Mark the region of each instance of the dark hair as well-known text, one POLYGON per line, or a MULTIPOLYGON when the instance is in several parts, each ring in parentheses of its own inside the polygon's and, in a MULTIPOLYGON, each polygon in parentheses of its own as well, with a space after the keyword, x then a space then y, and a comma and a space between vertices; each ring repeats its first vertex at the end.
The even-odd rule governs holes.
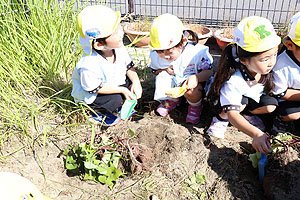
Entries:
MULTIPOLYGON (((246 67, 240 62, 235 60, 235 59, 232 53, 232 49, 236 47, 237 56, 239 60, 248 59, 252 57, 257 56, 265 52, 250 52, 246 51, 240 47, 235 44, 231 45, 228 45, 222 53, 216 73, 214 79, 207 97, 208 101, 214 105, 218 105, 216 104, 219 103, 220 91, 225 82, 229 80, 231 76, 235 73, 237 69, 242 69, 246 67)), ((272 73, 269 73, 265 75, 266 79, 264 87, 264 93, 269 94, 273 88, 273 86, 272 73)))
MULTIPOLYGON (((189 33, 189 37, 188 40, 190 41, 195 45, 197 44, 199 40, 198 36, 194 31, 190 30, 184 30, 187 31, 189 33), (191 35, 191 39, 190 37, 191 35)), ((183 42, 184 36, 182 36, 181 41, 174 47, 179 47, 183 46, 184 40, 183 42)))
POLYGON ((94 45, 97 41, 98 42, 103 45, 104 45, 108 44, 106 43, 106 39, 109 37, 107 37, 103 38, 93 39, 92 44, 93 49, 94 49, 94 45))
POLYGON ((198 43, 199 39, 198 35, 196 35, 198 34, 191 30, 184 30, 187 31, 192 38, 189 37, 188 40, 190 41, 195 45, 198 43))
POLYGON ((295 48, 300 49, 300 47, 292 41, 292 39, 288 36, 287 35, 286 40, 289 40, 297 47, 295 48))

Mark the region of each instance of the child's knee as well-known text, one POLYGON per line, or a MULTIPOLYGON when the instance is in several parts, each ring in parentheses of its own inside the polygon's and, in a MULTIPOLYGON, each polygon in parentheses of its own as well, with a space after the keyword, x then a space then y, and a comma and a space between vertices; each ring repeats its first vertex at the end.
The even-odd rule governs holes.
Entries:
POLYGON ((300 112, 295 113, 289 114, 283 117, 282 118, 283 121, 294 121, 299 119, 300 117, 300 112))
POLYGON ((270 113, 274 112, 277 107, 276 105, 267 105, 269 106, 264 106, 265 111, 266 113, 270 113))

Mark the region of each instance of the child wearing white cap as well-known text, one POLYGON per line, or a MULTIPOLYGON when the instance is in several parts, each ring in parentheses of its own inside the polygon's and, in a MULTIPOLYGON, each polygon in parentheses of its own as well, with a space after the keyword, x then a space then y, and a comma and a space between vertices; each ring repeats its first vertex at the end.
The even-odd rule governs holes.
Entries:
POLYGON ((150 53, 151 63, 151 67, 156 77, 154 99, 161 102, 156 111, 162 116, 165 116, 172 110, 180 104, 180 98, 172 98, 164 94, 171 88, 184 85, 187 85, 187 91, 183 94, 189 104, 188 111, 186 118, 186 123, 196 124, 200 121, 200 117, 202 110, 202 100, 204 92, 205 82, 212 76, 211 65, 213 60, 208 50, 208 47, 200 44, 198 44, 198 35, 189 30, 186 30, 179 18, 173 15, 167 13, 159 16, 153 20, 150 32, 150 41, 149 46, 152 50, 150 53), (189 42, 188 39, 192 39, 189 42))
POLYGON ((222 54, 215 77, 208 95, 208 99, 216 105, 216 101, 221 106, 222 112, 213 119, 207 133, 212 136, 223 138, 229 122, 241 131, 253 138, 252 145, 256 151, 267 154, 270 150, 270 143, 268 139, 268 135, 264 132, 265 126, 257 114, 264 114, 272 112, 276 109, 278 102, 276 98, 269 96, 272 89, 272 73, 270 73, 275 64, 279 45, 281 43, 281 39, 276 33, 270 21, 262 17, 255 16, 251 16, 243 19, 234 30, 234 36, 233 43, 227 46, 222 54), (242 111, 247 112, 246 118, 241 113, 242 111))
POLYGON ((279 98, 279 105, 276 111, 278 115, 275 118, 273 126, 273 130, 274 134, 281 132, 291 132, 292 124, 291 122, 300 118, 300 12, 298 12, 290 19, 289 26, 288 35, 284 38, 283 42, 286 48, 286 50, 279 55, 277 59, 277 62, 273 70, 273 74, 274 84, 275 85, 273 93, 275 97, 279 98))
POLYGON ((84 53, 74 70, 72 76, 73 89, 72 92, 75 102, 84 102, 96 110, 100 110, 102 112, 97 114, 92 113, 94 119, 98 120, 104 126, 109 126, 114 125, 120 121, 120 117, 112 113, 119 110, 124 99, 139 99, 142 94, 142 88, 131 58, 127 52, 123 44, 123 37, 124 33, 120 24, 120 12, 115 12, 110 8, 100 5, 95 5, 84 8, 79 14, 77 20, 77 27, 80 34, 80 44, 82 45, 84 53))

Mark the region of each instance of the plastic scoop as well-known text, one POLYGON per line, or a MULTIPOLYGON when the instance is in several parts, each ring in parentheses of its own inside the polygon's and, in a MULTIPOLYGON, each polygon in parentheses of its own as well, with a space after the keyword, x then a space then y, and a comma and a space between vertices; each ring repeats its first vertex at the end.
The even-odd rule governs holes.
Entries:
POLYGON ((187 91, 187 86, 188 88, 187 84, 185 84, 181 87, 175 87, 169 90, 165 93, 166 95, 173 98, 177 98, 183 96, 186 91, 187 91))
POLYGON ((265 154, 261 154, 261 157, 258 163, 259 177, 259 181, 262 182, 265 174, 265 167, 266 167, 268 163, 267 156, 265 154))
MULTIPOLYGON (((129 100, 131 99, 126 99, 123 105, 122 104, 122 108, 120 114, 121 119, 124 120, 128 119, 130 115, 137 103, 137 100, 135 99, 129 100)), ((135 95, 134 95, 135 97, 137 96, 135 95)))

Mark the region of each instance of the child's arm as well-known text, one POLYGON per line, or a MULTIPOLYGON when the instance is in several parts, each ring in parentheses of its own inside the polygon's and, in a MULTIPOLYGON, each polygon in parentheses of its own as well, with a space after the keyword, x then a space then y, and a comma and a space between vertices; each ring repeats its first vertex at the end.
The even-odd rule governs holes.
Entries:
POLYGON ((125 87, 119 86, 113 86, 103 85, 98 91, 99 94, 115 94, 120 93, 124 95, 126 99, 135 99, 135 97, 134 97, 132 92, 125 87))
POLYGON ((300 90, 292 89, 287 89, 286 94, 280 99, 291 101, 300 101, 300 90))
POLYGON ((192 89, 196 87, 197 87, 198 83, 200 82, 204 82, 208 80, 210 76, 212 76, 213 73, 212 70, 208 69, 209 70, 204 70, 187 78, 188 89, 192 89))
POLYGON ((142 89, 140 81, 138 76, 134 68, 133 67, 128 70, 127 71, 127 75, 132 82, 131 92, 135 94, 137 99, 141 98, 142 94, 142 89))
POLYGON ((157 75, 163 71, 165 71, 169 74, 171 75, 175 75, 173 68, 173 66, 169 67, 166 67, 168 68, 154 70, 153 68, 153 71, 154 75, 157 75))
POLYGON ((269 153, 270 151, 271 146, 270 145, 267 134, 263 132, 259 129, 256 127, 252 125, 237 111, 231 110, 232 111, 227 111, 227 113, 230 123, 243 132, 249 136, 253 138, 252 145, 254 149, 258 152, 265 153, 269 153))

